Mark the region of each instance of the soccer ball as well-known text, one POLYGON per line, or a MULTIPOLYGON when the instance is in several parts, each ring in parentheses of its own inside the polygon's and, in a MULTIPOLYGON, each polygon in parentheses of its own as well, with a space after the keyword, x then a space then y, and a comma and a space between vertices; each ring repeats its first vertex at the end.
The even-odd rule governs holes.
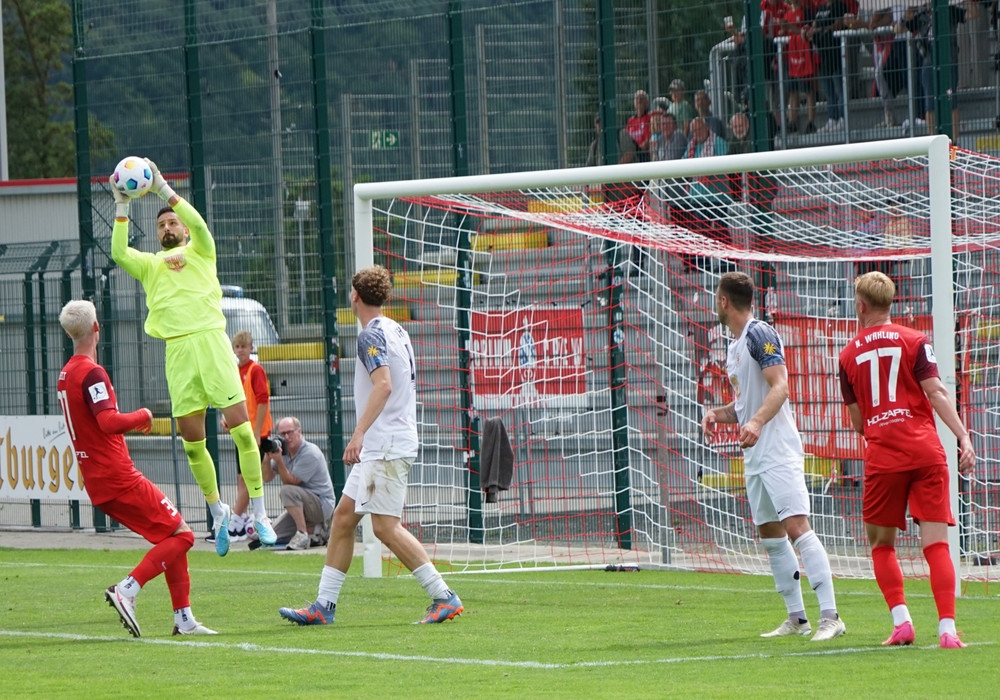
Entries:
POLYGON ((116 167, 113 174, 113 181, 119 190, 131 198, 136 198, 145 194, 150 188, 152 184, 152 172, 146 161, 141 157, 130 156, 121 160, 116 167))

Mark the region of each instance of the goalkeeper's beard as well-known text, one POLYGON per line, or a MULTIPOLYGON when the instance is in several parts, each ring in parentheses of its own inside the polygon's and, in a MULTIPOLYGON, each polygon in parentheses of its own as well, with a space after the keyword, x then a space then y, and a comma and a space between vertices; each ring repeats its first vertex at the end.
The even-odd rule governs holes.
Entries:
POLYGON ((161 245, 163 249, 170 250, 180 246, 182 243, 182 239, 170 232, 164 234, 161 240, 161 245))

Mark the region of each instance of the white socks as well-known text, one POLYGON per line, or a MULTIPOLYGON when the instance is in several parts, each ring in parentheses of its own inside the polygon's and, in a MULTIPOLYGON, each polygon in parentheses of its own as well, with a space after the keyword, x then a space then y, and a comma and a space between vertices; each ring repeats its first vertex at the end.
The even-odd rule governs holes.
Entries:
POLYGON ((905 604, 893 607, 890 612, 892 616, 894 626, 898 626, 907 622, 912 622, 907 606, 905 604))
POLYGON ((790 615, 802 613, 801 619, 805 619, 804 612, 804 603, 800 585, 800 574, 796 554, 787 537, 781 538, 762 538, 761 542, 768 554, 770 564, 775 583, 776 590, 781 594, 785 602, 787 611, 790 615))
POLYGON ((141 589, 140 585, 130 574, 117 585, 117 589, 121 594, 134 599, 141 589))
POLYGON ((224 503, 220 500, 214 503, 208 504, 208 506, 212 514, 214 520, 218 520, 222 519, 225 513, 224 508, 224 503))
POLYGON ((178 628, 184 630, 188 630, 192 628, 197 624, 190 607, 186 607, 175 611, 174 612, 174 621, 178 628))
POLYGON ((439 600, 448 598, 449 589, 440 574, 430 561, 412 572, 414 576, 432 600, 439 600))
POLYGON ((328 609, 336 605, 339 596, 340 590, 346 578, 346 573, 329 566, 324 566, 321 574, 321 578, 316 602, 326 606, 328 609))
POLYGON ((817 595, 821 612, 821 616, 836 619, 836 604, 832 576, 827 553, 814 531, 810 530, 798 538, 793 544, 801 555, 803 564, 808 575, 809 583, 817 595))
POLYGON ((255 520, 262 520, 267 517, 265 504, 263 496, 259 497, 251 498, 251 506, 255 520))

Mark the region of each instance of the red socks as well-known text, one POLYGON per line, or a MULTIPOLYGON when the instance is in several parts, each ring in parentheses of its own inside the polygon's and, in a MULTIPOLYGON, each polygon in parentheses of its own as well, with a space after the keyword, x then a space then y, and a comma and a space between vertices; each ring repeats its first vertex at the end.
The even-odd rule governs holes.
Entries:
POLYGON ((888 546, 877 546, 872 549, 872 555, 875 578, 890 610, 899 605, 905 605, 904 586, 903 574, 895 553, 894 547, 888 546))
POLYGON ((927 546, 923 551, 930 573, 930 584, 937 608, 939 619, 955 619, 955 601, 956 579, 955 569, 950 556, 950 548, 948 542, 942 541, 927 546))

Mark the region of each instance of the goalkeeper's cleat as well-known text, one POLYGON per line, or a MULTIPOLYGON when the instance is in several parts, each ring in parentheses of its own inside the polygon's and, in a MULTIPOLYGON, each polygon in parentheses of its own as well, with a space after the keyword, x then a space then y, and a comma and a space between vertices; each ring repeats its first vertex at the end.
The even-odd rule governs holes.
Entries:
POLYGON ((899 625, 895 626, 891 636, 882 643, 883 646, 904 646, 913 644, 915 639, 915 634, 912 622, 907 621, 899 625))
POLYGON ((217 635, 217 632, 206 627, 199 622, 195 621, 191 628, 181 628, 175 624, 172 631, 172 636, 185 635, 217 635))
POLYGON ((795 635, 808 636, 812 631, 808 621, 802 620, 796 623, 786 618, 778 628, 768 633, 763 633, 759 636, 766 638, 790 636, 795 635))
POLYGON ((465 610, 458 596, 454 592, 449 590, 449 597, 445 599, 435 599, 427 609, 425 618, 413 624, 427 624, 440 623, 455 618, 465 610))
POLYGON ((846 624, 838 617, 836 618, 825 618, 821 619, 817 632, 810 640, 814 642, 831 640, 846 634, 846 624))
POLYGON ((215 543, 216 553, 220 556, 226 556, 230 547, 230 542, 229 525, 232 515, 231 508, 222 502, 221 506, 224 512, 222 517, 216 519, 214 525, 215 543))
POLYGON ((277 539, 269 517, 258 518, 255 514, 254 519, 254 531, 261 544, 267 546, 271 546, 276 543, 277 539))
POLYGON ((961 648, 965 648, 966 646, 959 638, 956 634, 946 632, 940 635, 940 648, 944 649, 961 648))
POLYGON ((135 599, 124 595, 119 592, 117 585, 112 585, 105 592, 105 598, 109 605, 115 609, 118 613, 123 626, 132 636, 137 638, 141 636, 141 632, 135 616, 135 599))
POLYGON ((279 615, 284 618, 301 626, 312 625, 325 625, 334 623, 336 606, 333 605, 329 607, 316 601, 301 609, 279 608, 279 615))

